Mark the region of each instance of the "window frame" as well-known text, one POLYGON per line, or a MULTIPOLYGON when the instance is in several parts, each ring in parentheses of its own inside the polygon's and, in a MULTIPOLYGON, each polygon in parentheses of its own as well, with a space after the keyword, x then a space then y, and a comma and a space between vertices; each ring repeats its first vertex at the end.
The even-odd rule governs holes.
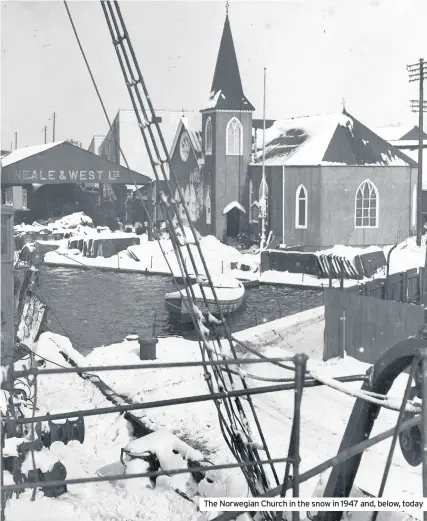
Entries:
POLYGON ((233 116, 227 124, 226 129, 226 156, 243 156, 243 127, 241 121, 237 117, 233 116), (238 149, 236 152, 236 129, 239 128, 240 132, 240 137, 238 143, 238 149), (230 135, 234 136, 233 137, 233 150, 230 151, 230 135))
POLYGON ((306 187, 302 184, 300 184, 297 189, 295 193, 295 229, 308 229, 308 192, 306 187), (304 224, 300 224, 300 201, 305 201, 304 210, 304 224), (300 199, 300 193, 302 189, 304 197, 300 199))
MULTIPOLYGON (((378 229, 379 225, 379 193, 377 188, 375 184, 369 179, 365 179, 359 186, 356 191, 354 203, 354 229, 378 229), (365 218, 363 214, 365 209, 370 213, 371 207, 370 203, 371 199, 375 199, 375 225, 369 225, 363 224, 365 218), (369 203, 368 207, 366 209, 363 202, 366 199, 363 194, 365 187, 366 184, 370 190, 368 199, 369 203), (362 205, 360 209, 362 212, 362 216, 359 218, 357 214, 358 210, 358 197, 359 191, 362 195, 361 199, 362 201, 362 205), (359 219, 361 219, 362 224, 357 224, 359 219), (372 192, 375 197, 371 197, 372 192)), ((368 219, 369 223, 371 218, 369 214, 368 219)))

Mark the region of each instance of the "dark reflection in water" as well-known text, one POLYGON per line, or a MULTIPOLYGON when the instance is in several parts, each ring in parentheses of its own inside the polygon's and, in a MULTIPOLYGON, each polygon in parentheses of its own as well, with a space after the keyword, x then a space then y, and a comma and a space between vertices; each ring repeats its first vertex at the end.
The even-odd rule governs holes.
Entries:
MULTIPOLYGON (((71 338, 76 349, 83 354, 87 354, 92 348, 122 341, 129 333, 135 333, 143 336, 151 334, 154 324, 156 335, 161 336, 177 335, 195 339, 195 333, 190 326, 183 327, 171 321, 164 307, 164 297, 166 292, 175 291, 171 279, 167 277, 125 273, 104 272, 92 270, 84 271, 73 269, 43 267, 40 278, 41 284, 39 292, 53 311, 48 313, 48 326, 50 330, 64 335, 64 328, 71 338)), ((252 327, 258 324, 303 311, 323 304, 323 294, 322 290, 300 289, 264 285, 257 288, 247 288, 246 293, 246 301, 243 307, 230 317, 230 324, 233 332, 252 327)))

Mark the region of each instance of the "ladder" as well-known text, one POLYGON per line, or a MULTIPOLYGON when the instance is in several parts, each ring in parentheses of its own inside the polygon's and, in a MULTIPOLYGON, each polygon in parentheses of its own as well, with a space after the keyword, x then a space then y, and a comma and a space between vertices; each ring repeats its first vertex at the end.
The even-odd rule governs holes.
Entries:
MULTIPOLYGON (((225 337, 234 358, 238 358, 232 338, 230 329, 222 313, 197 234, 184 201, 184 196, 175 173, 171 170, 169 154, 152 101, 138 63, 118 2, 100 1, 112 40, 155 178, 155 188, 168 225, 170 236, 183 277, 184 282, 190 280, 183 253, 186 248, 197 281, 200 281, 193 251, 190 246, 195 245, 216 304, 217 312, 226 331, 225 337), (185 222, 176 210, 181 204, 185 214, 185 222), (192 238, 186 238, 184 222, 191 230, 192 238), (183 237, 177 235, 173 219, 177 222, 183 237), (177 192, 179 201, 173 198, 177 192)), ((239 398, 226 398, 220 403, 215 403, 218 411, 220 427, 228 447, 239 462, 253 461, 252 467, 241 467, 253 495, 257 496, 266 492, 270 487, 264 467, 258 463, 261 459, 258 451, 263 450, 270 461, 271 457, 251 396, 247 396, 247 403, 258 433, 259 441, 255 440, 247 414, 239 398)), ((225 357, 221 339, 213 317, 206 322, 195 304, 195 298, 191 285, 186 284, 185 289, 188 301, 192 303, 191 308, 194 326, 199 334, 199 342, 203 360, 224 360, 225 357), (217 345, 213 347, 207 336, 214 332, 217 345)), ((205 366, 204 373, 210 392, 235 390, 233 376, 230 369, 213 366, 209 369, 205 366)), ((270 466, 276 484, 280 484, 273 462, 270 466)), ((248 388, 244 378, 240 377, 242 388, 248 388)), ((207 302, 203 287, 200 286, 206 307, 207 302)))

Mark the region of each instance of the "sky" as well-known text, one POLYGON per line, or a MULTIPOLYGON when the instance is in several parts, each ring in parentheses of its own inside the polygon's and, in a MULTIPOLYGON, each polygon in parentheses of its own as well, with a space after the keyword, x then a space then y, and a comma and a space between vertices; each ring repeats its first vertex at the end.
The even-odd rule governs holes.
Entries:
MULTIPOLYGON (((345 108, 359 120, 371 127, 417 123, 416 115, 410 112, 409 100, 417 97, 416 84, 409 84, 406 65, 414 63, 421 57, 427 59, 427 38, 425 32, 427 0, 319 0, 241 1, 230 0, 229 15, 245 94, 256 108, 255 117, 262 117, 263 91, 263 68, 267 67, 266 110, 268 118, 275 119, 340 111, 345 100, 345 108)), ((48 142, 52 140, 52 113, 56 112, 56 140, 73 139, 88 147, 93 136, 106 134, 108 127, 75 38, 62 1, 1 2, 1 148, 9 150, 18 133, 18 147, 44 143, 43 126, 48 126, 48 142)), ((121 10, 155 108, 175 111, 201 109, 207 104, 225 16, 225 1, 120 1, 121 10)), ((69 8, 109 114, 112 119, 119 109, 131 109, 131 104, 99 1, 69 1, 69 8)))

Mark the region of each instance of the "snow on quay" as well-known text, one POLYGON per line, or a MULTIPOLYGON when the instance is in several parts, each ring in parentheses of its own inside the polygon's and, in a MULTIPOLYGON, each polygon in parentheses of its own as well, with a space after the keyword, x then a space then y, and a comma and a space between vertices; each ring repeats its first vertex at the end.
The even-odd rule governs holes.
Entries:
MULTIPOLYGON (((169 239, 160 239, 160 241, 148 241, 147 234, 141 236, 141 244, 133 246, 109 258, 100 257, 92 258, 83 256, 79 250, 70 250, 63 241, 59 249, 45 254, 45 264, 52 266, 56 265, 74 267, 102 268, 141 273, 170 274, 172 269, 172 274, 177 277, 182 276, 172 244, 169 239), (166 261, 163 252, 165 253, 166 261)), ((259 255, 251 254, 243 254, 234 248, 223 244, 213 236, 207 236, 200 239, 201 248, 211 275, 228 274, 242 280, 257 280, 259 276, 259 255)), ((198 274, 205 274, 205 270, 195 245, 189 244, 195 260, 198 274)), ((194 275, 194 270, 187 249, 182 247, 182 253, 185 260, 185 264, 190 275, 194 275)))
MULTIPOLYGON (((349 396, 327 387, 305 388, 302 402, 301 473, 336 454, 355 400, 349 396)), ((364 373, 369 366, 349 357, 322 362, 323 330, 322 309, 318 309, 295 316, 277 320, 269 324, 275 334, 259 346, 260 351, 269 356, 285 356, 298 352, 307 352, 311 357, 307 368, 327 378, 364 373)), ((151 409, 147 416, 160 428, 165 428, 200 451, 213 463, 231 462, 233 459, 222 437, 218 424, 216 410, 212 402, 205 402, 201 408, 198 403, 151 409)), ((125 375, 117 371, 100 373, 100 377, 117 392, 130 397, 135 403, 203 394, 208 393, 201 368, 136 370, 127 371, 125 375)), ((253 400, 273 458, 282 457, 287 451, 293 415, 293 391, 285 391, 272 394, 254 396, 253 400)), ((98 348, 85 358, 75 352, 67 339, 46 332, 42 337, 43 346, 58 344, 81 365, 140 364, 138 343, 134 340, 98 348)), ((383 497, 422 497, 422 484, 420 467, 409 467, 397 447, 383 497)), ((376 496, 391 441, 391 438, 365 451, 355 485, 376 496)), ((161 338, 157 347, 157 362, 200 360, 199 343, 179 338, 161 338)), ((93 446, 107 447, 109 428, 113 424, 112 415, 94 420, 88 430, 94 436, 97 431, 100 437, 93 446)), ((94 461, 83 461, 83 453, 90 454, 90 448, 85 445, 76 447, 82 457, 78 465, 89 472, 96 471, 100 464, 113 461, 120 442, 109 453, 109 458, 102 452, 104 459, 98 454, 98 466, 94 461)), ((271 377, 287 377, 289 372, 271 365, 244 366, 247 373, 271 377)), ((397 412, 382 409, 371 436, 395 426, 397 419, 397 412)), ((320 493, 318 488, 325 484, 328 472, 301 485, 300 496, 305 497, 320 493)), ((407 378, 403 375, 398 378, 389 395, 401 399, 407 378)), ((237 338, 256 344, 257 328, 235 334, 237 338)), ((123 447, 126 437, 117 426, 117 432, 123 447)), ((345 384, 348 389, 359 390, 360 383, 345 384)), ((265 382, 247 381, 249 386, 265 385, 265 382)), ((350 519, 367 520, 353 513, 350 519)), ((394 514, 393 519, 405 520, 405 516, 394 514)), ((283 474, 283 465, 277 465, 279 475, 283 474)), ((71 410, 78 404, 69 403, 67 408, 71 410)), ((222 489, 216 493, 211 495, 226 495, 222 489)), ((102 399, 95 403, 101 407, 102 399)), ((61 385, 62 375, 56 385, 61 385)), ((77 388, 87 385, 81 382, 77 388)), ((115 499, 109 498, 110 505, 115 499)))
MULTIPOLYGON (((391 252, 390 259, 390 275, 403 272, 415 268, 424 267, 426 254, 426 234, 422 238, 421 246, 416 246, 416 237, 411 237, 402 242, 398 243, 397 247, 391 252)), ((325 288, 329 287, 329 279, 318 278, 312 275, 275 271, 271 269, 260 274, 260 283, 295 286, 325 288)), ((327 251, 331 253, 347 259, 349 262, 353 262, 356 255, 381 249, 377 247, 360 248, 341 245, 337 245, 327 251)), ((344 287, 349 287, 364 283, 376 278, 385 277, 386 273, 386 266, 379 269, 373 277, 360 280, 343 279, 344 287)), ((393 245, 388 245, 383 248, 386 259, 393 245)), ((341 282, 335 278, 332 282, 332 287, 339 287, 341 282)), ((323 253, 322 250, 316 253, 323 253)))
MULTIPOLYGON (((159 241, 148 241, 147 234, 140 236, 140 244, 128 248, 109 258, 99 257, 93 258, 84 256, 78 249, 68 249, 68 239, 53 240, 37 240, 41 245, 46 244, 59 247, 54 251, 48 251, 45 255, 45 264, 51 266, 103 269, 125 272, 161 274, 181 277, 181 271, 170 239, 162 237, 159 241)), ((230 246, 224 244, 213 236, 199 237, 201 248, 211 275, 228 274, 242 281, 258 281, 265 284, 271 284, 317 288, 329 287, 329 279, 320 278, 310 275, 269 270, 261 273, 259 251, 252 253, 242 253, 230 246)), ((48 234, 67 233, 76 238, 86 239, 95 237, 107 239, 129 237, 130 234, 119 231, 112 232, 107 228, 94 228, 92 220, 81 211, 45 224, 35 222, 31 225, 15 225, 15 234, 19 236, 28 233, 36 233, 42 231, 48 234)), ((426 245, 425 235, 421 247, 416 246, 415 236, 400 243, 391 255, 390 266, 390 274, 401 272, 424 265, 426 245)), ((355 255, 381 249, 376 247, 359 248, 341 245, 328 249, 328 253, 335 254, 353 263, 355 255)), ((184 228, 184 235, 180 240, 182 245, 189 245, 196 263, 197 273, 204 275, 205 270, 196 247, 188 237, 193 237, 190 229, 184 228)), ((181 249, 189 275, 194 277, 194 270, 186 247, 181 249)), ((344 286, 349 287, 369 280, 358 281, 345 279, 344 286)), ((385 276, 385 269, 380 269, 372 278, 385 276)), ((386 257, 392 245, 383 248, 386 257)), ((333 280, 333 286, 339 286, 339 280, 333 280)), ((179 229, 177 235, 182 235, 179 229)))
MULTIPOLYGON (((6 509, 6 521, 76 521, 125 521, 130 520, 157 521, 161 519, 167 521, 197 521, 199 517, 193 504, 179 496, 168 487, 160 487, 153 490, 141 485, 141 481, 131 479, 127 481, 90 483, 69 486, 67 493, 55 499, 43 496, 42 492, 38 492, 36 501, 31 502, 31 489, 27 489, 17 500, 15 496, 8 503, 6 509)), ((122 472, 123 468, 119 461, 121 448, 126 446, 132 438, 127 421, 119 413, 85 418, 86 435, 83 445, 76 441, 72 441, 65 445, 59 442, 52 444, 50 451, 66 466, 68 479, 106 474, 117 474, 122 472)), ((38 415, 60 411, 70 411, 112 406, 89 381, 85 381, 76 374, 65 375, 44 375, 39 377, 38 390, 38 415)), ((61 366, 69 366, 59 352, 59 347, 73 356, 80 363, 85 360, 67 344, 67 340, 57 335, 43 334, 35 349, 38 354, 61 366)), ((35 456, 47 463, 42 453, 35 452, 35 456)), ((26 463, 28 468, 32 468, 30 455, 26 463)), ((52 363, 48 362, 45 367, 52 368, 57 367, 52 363)))

